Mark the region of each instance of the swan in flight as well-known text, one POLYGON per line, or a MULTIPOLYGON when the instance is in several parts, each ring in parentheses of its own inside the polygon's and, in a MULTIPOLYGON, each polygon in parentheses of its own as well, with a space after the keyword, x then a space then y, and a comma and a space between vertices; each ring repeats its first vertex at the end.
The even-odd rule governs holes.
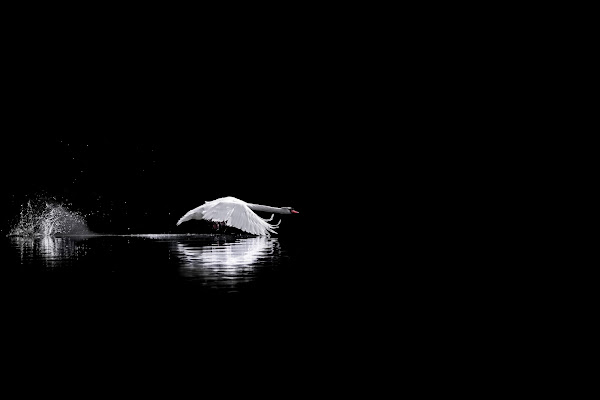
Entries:
POLYGON ((207 201, 202 205, 189 211, 182 217, 178 220, 177 225, 192 219, 213 221, 219 223, 224 223, 228 226, 234 227, 246 232, 257 235, 270 236, 269 232, 274 233, 281 221, 276 224, 269 223, 273 218, 274 214, 268 219, 264 219, 258 216, 254 211, 260 211, 283 214, 295 214, 300 213, 289 207, 273 207, 247 203, 234 197, 224 197, 211 201, 207 201))

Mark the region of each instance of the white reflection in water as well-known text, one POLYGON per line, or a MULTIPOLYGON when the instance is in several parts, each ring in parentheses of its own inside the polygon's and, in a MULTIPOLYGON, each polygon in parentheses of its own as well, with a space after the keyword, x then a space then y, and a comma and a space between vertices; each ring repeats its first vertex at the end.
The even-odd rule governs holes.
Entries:
POLYGON ((239 239, 234 242, 216 243, 209 244, 189 242, 178 242, 175 251, 183 263, 180 270, 181 275, 187 278, 201 280, 206 284, 212 286, 235 286, 236 283, 253 281, 257 269, 279 257, 280 251, 278 240, 274 238, 260 236, 256 237, 239 239))
POLYGON ((83 255, 87 250, 84 244, 71 238, 65 237, 44 236, 35 238, 27 237, 11 237, 13 247, 19 250, 21 262, 25 262, 31 260, 44 260, 48 266, 52 266, 55 262, 60 262, 68 258, 76 258, 83 255))

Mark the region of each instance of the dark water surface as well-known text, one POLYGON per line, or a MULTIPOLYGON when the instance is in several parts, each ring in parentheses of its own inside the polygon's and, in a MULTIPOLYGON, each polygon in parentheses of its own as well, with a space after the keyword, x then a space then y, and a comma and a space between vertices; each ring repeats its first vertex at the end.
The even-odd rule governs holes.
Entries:
MULTIPOLYGON (((26 363, 33 359, 46 370, 60 373, 53 363, 69 359, 69 366, 77 371, 79 365, 107 365, 106 370, 130 376, 130 364, 147 374, 179 374, 191 366, 212 369, 243 365, 253 370, 263 361, 267 351, 283 359, 294 360, 314 347, 314 341, 335 341, 327 333, 340 313, 323 302, 323 272, 327 266, 319 262, 319 252, 307 254, 303 243, 296 238, 282 237, 262 237, 204 234, 145 234, 141 235, 94 235, 32 238, 18 237, 2 237, 2 268, 0 272, 1 314, 5 345, 19 348, 11 362, 24 370, 31 367, 26 363)), ((88 375, 87 370, 81 369, 77 374, 88 375)))
POLYGON ((270 237, 261 237, 205 234, 145 234, 141 235, 94 235, 28 238, 24 237, 3 237, 2 292, 8 294, 6 304, 23 318, 32 315, 43 318, 53 315, 87 319, 95 315, 108 322, 118 318, 130 321, 139 318, 147 320, 179 317, 190 324, 219 311, 225 305, 233 305, 229 310, 279 314, 281 310, 315 296, 301 257, 302 249, 296 241, 270 237))

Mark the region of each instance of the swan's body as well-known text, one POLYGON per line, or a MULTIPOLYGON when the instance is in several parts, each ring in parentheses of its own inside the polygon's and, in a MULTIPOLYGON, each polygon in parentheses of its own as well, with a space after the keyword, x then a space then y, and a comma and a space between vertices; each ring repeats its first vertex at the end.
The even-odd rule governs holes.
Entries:
POLYGON ((245 202, 233 197, 224 197, 212 201, 208 201, 198 207, 187 212, 177 223, 177 226, 184 222, 193 219, 202 219, 217 222, 222 222, 229 226, 234 227, 246 232, 257 235, 270 236, 270 233, 274 233, 280 222, 276 224, 269 223, 273 218, 273 214, 269 220, 260 217, 253 211, 260 211, 283 214, 299 213, 289 207, 276 207, 264 206, 245 202))

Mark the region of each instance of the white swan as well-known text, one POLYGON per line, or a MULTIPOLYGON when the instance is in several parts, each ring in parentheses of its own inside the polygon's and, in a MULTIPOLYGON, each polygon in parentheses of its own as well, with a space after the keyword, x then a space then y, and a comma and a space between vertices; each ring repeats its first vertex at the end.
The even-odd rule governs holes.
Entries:
POLYGON ((276 224, 268 223, 273 219, 273 215, 267 220, 260 217, 252 211, 260 211, 283 214, 297 214, 298 212, 289 207, 273 207, 247 203, 234 197, 224 197, 212 201, 208 201, 196 208, 189 211, 182 217, 178 220, 177 225, 192 219, 201 219, 218 222, 223 222, 228 226, 234 227, 246 232, 257 235, 270 236, 269 233, 274 233, 280 222, 276 224))

